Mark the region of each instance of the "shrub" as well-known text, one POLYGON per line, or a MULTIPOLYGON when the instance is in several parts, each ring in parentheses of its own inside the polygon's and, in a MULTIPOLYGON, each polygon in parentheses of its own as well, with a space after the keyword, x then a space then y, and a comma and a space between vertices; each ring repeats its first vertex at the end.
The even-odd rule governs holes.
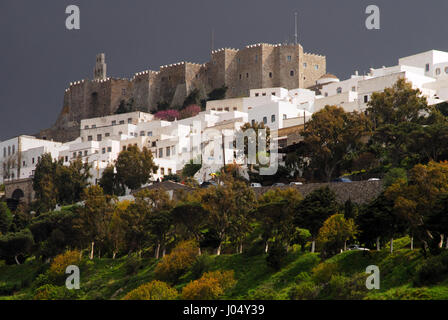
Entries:
POLYGON ((248 299, 251 300, 276 300, 277 298, 277 292, 270 286, 266 285, 262 285, 255 289, 249 290, 248 295, 248 299))
POLYGON ((212 263, 212 258, 207 254, 203 254, 203 255, 196 257, 196 260, 191 269, 191 273, 195 280, 201 277, 204 273, 209 271, 212 263))
POLYGON ((331 263, 322 263, 318 265, 314 268, 312 269, 313 277, 312 275, 313 280, 317 283, 322 284, 328 283, 331 279, 332 276, 338 274, 338 267, 336 263, 329 262, 331 263))
POLYGON ((434 284, 444 279, 448 273, 448 254, 445 253, 438 256, 435 256, 428 259, 421 265, 417 269, 416 275, 414 281, 415 286, 421 286, 434 284))
POLYGON ((268 255, 266 258, 267 265, 275 270, 280 270, 283 263, 284 259, 287 255, 287 253, 286 249, 282 244, 278 243, 274 243, 269 249, 268 251, 268 255))
POLYGON ((77 293, 80 291, 76 290, 71 291, 64 287, 60 287, 49 284, 45 284, 47 285, 42 286, 35 290, 35 294, 34 295, 33 300, 73 300, 77 298, 77 293))
POLYGON ((182 295, 183 299, 188 300, 213 300, 217 299, 224 294, 229 290, 235 286, 236 282, 234 278, 234 271, 216 271, 204 274, 199 280, 192 281, 184 287, 182 291, 182 295))
POLYGON ((289 290, 288 295, 291 300, 311 300, 316 299, 319 294, 320 290, 320 287, 315 284, 314 282, 310 281, 304 281, 297 285, 296 285, 289 290))
POLYGON ((128 293, 122 300, 175 300, 178 296, 177 290, 171 287, 164 282, 158 281, 156 280, 149 283, 142 285, 136 289, 128 293))
POLYGON ((66 269, 68 266, 73 265, 78 265, 81 260, 81 255, 79 251, 75 250, 72 251, 70 250, 64 253, 59 255, 54 258, 49 270, 51 276, 58 277, 65 275, 66 269))
POLYGON ((366 275, 364 274, 357 274, 352 278, 345 277, 337 274, 332 276, 327 286, 322 290, 321 294, 326 296, 324 298, 335 300, 358 300, 363 298, 367 293, 365 285, 366 275))
POLYGON ((157 278, 164 281, 173 282, 177 281, 179 277, 183 274, 192 266, 196 259, 198 252, 198 246, 195 241, 183 241, 174 248, 171 253, 165 256, 159 263, 156 267, 154 272, 157 278))
POLYGON ((141 260, 135 257, 129 257, 126 261, 124 266, 126 274, 127 275, 132 275, 136 274, 141 267, 141 260))

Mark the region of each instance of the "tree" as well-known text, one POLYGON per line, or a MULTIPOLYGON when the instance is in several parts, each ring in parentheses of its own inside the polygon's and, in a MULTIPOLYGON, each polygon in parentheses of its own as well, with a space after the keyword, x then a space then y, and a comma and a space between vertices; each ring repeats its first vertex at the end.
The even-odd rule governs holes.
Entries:
POLYGON ((10 229, 12 224, 13 218, 13 217, 10 211, 5 202, 0 202, 0 235, 2 234, 6 234, 10 229))
POLYGON ((238 242, 238 246, 242 251, 242 240, 250 227, 248 214, 254 204, 255 198, 253 191, 244 182, 227 177, 222 177, 225 182, 221 185, 211 187, 203 190, 201 195, 203 206, 209 213, 209 223, 215 230, 218 236, 219 242, 216 254, 220 255, 222 246, 222 242, 226 240, 231 234, 234 241, 238 242))
POLYGON ((205 273, 200 279, 191 282, 184 287, 182 291, 182 298, 186 300, 215 300, 227 292, 235 286, 236 282, 233 271, 217 271, 205 273))
POLYGON ((99 250, 98 256, 101 257, 101 249, 105 248, 107 243, 109 227, 114 210, 114 206, 110 197, 105 195, 100 186, 90 186, 84 190, 84 206, 80 211, 79 217, 75 220, 75 224, 74 228, 82 234, 85 241, 91 244, 91 248, 90 259, 93 259, 95 245, 99 250))
POLYGON ((197 115, 201 112, 201 107, 197 105, 193 104, 191 105, 190 105, 181 110, 179 115, 180 119, 183 119, 193 117, 197 115))
MULTIPOLYGON (((427 224, 428 214, 433 211, 437 201, 441 195, 448 192, 448 162, 438 163, 430 161, 427 165, 418 164, 410 170, 408 181, 399 180, 387 189, 385 195, 394 202, 394 210, 408 225, 412 234, 424 243, 429 244, 434 243, 435 237, 427 224)), ((438 238, 436 242, 438 245, 438 238)))
MULTIPOLYGON (((184 178, 187 177, 192 177, 202 168, 202 164, 195 164, 194 165, 193 160, 190 160, 190 162, 186 164, 182 170, 182 175, 184 178)), ((202 163, 202 161, 200 162, 202 163)))
POLYGON ((321 175, 325 180, 330 181, 332 177, 339 173, 344 163, 349 160, 351 155, 359 151, 363 145, 362 138, 370 133, 370 122, 364 114, 355 112, 351 113, 345 112, 343 108, 334 106, 326 106, 325 108, 313 114, 312 118, 307 124, 303 132, 304 140, 304 146, 301 156, 310 159, 308 167, 313 171, 315 175, 321 175))
POLYGON ((122 300, 176 300, 178 296, 177 290, 171 287, 162 281, 155 280, 148 283, 142 285, 127 294, 122 300))
POLYGON ((303 201, 297 206, 294 221, 295 226, 309 230, 312 237, 312 246, 311 251, 315 252, 315 241, 318 235, 319 230, 327 219, 338 212, 338 204, 336 201, 336 196, 334 192, 330 190, 328 186, 316 190, 307 195, 303 201))
POLYGON ((358 231, 353 219, 345 219, 343 214, 335 214, 328 218, 320 229, 318 235, 317 242, 321 244, 325 251, 327 251, 331 254, 337 254, 339 249, 342 249, 342 246, 346 251, 346 242, 351 239, 355 237, 358 231))
POLYGON ((152 152, 145 147, 141 152, 137 146, 131 146, 119 153, 116 163, 117 179, 122 184, 133 190, 137 189, 148 182, 152 174, 157 168, 153 160, 152 152))
MULTIPOLYGON (((208 212, 204 209, 201 203, 195 202, 187 202, 185 203, 179 203, 171 212, 172 219, 174 224, 176 228, 176 234, 185 240, 189 240, 192 236, 199 244, 201 240, 202 231, 206 226, 208 216, 208 212)), ((200 247, 199 250, 200 253, 200 247)))
POLYGON ((193 241, 183 241, 178 244, 172 251, 171 253, 163 257, 163 259, 159 262, 154 271, 155 274, 158 279, 167 281, 173 283, 177 281, 179 277, 183 274, 192 266, 196 259, 198 253, 198 249, 197 244, 193 241))
POLYGON ((111 195, 122 196, 125 194, 125 190, 123 185, 120 182, 116 173, 115 172, 115 167, 112 165, 108 165, 104 170, 101 178, 98 183, 103 189, 106 194, 111 195))
POLYGON ((269 241, 274 242, 281 246, 289 245, 297 235, 295 234, 294 217, 295 209, 303 199, 299 191, 293 188, 289 188, 285 189, 272 189, 263 194, 258 201, 258 206, 256 209, 256 217, 257 221, 260 225, 265 243, 265 252, 268 253, 268 245, 269 241))
POLYGON ((157 119, 158 119, 166 121, 173 121, 177 119, 180 119, 180 115, 178 111, 173 109, 168 109, 170 110, 165 110, 159 111, 153 116, 157 119))
POLYGON ((427 104, 427 101, 419 89, 413 89, 412 84, 401 78, 391 87, 386 89, 382 92, 374 92, 372 95, 368 105, 367 111, 373 123, 375 129, 384 125, 391 124, 395 125, 404 122, 420 123, 424 118, 423 113, 424 111, 428 112, 430 110, 427 104))
POLYGON ((217 88, 208 93, 208 100, 220 100, 225 99, 227 90, 228 90, 228 87, 224 86, 223 87, 217 88))
POLYGON ((91 177, 90 171, 91 165, 86 162, 83 162, 81 158, 78 158, 71 162, 69 166, 64 166, 61 161, 56 163, 55 167, 56 167, 54 179, 57 191, 58 203, 63 204, 68 204, 80 202, 83 190, 89 185, 88 181, 91 177))
MULTIPOLYGON (((383 191, 377 198, 362 207, 359 214, 356 219, 356 222, 359 227, 360 232, 358 238, 363 244, 372 245, 376 242, 376 249, 380 251, 382 239, 390 240, 393 245, 393 238, 403 234, 406 228, 404 221, 400 217, 396 215, 393 208, 394 206, 394 202, 386 197, 383 191)), ((393 246, 391 246, 391 250, 393 250, 393 246)))
POLYGON ((34 240, 32 234, 29 229, 25 229, 15 233, 9 233, 0 237, 0 259, 6 260, 6 263, 11 264, 15 262, 16 264, 20 264, 19 257, 21 256, 25 256, 31 253, 32 248, 34 244, 34 240))
POLYGON ((35 192, 35 196, 39 204, 38 212, 43 212, 51 210, 56 206, 57 200, 57 190, 55 185, 53 181, 55 176, 57 163, 52 160, 51 154, 47 153, 42 155, 36 166, 36 167, 33 179, 33 188, 35 192))
MULTIPOLYGON (((259 123, 256 122, 252 123, 245 123, 241 128, 236 134, 237 141, 241 141, 241 139, 244 139, 244 150, 238 150, 238 156, 244 155, 247 160, 249 157, 249 153, 253 147, 256 154, 256 159, 255 157, 256 164, 260 164, 259 157, 260 155, 259 136, 262 132, 262 130, 266 130, 266 142, 265 151, 264 156, 266 156, 270 148, 270 128, 266 126, 263 122, 259 123), (254 135, 248 134, 245 132, 252 130, 256 134, 254 135)), ((250 164, 251 172, 253 169, 255 164, 250 164)), ((238 147, 237 145, 234 146, 238 147)))

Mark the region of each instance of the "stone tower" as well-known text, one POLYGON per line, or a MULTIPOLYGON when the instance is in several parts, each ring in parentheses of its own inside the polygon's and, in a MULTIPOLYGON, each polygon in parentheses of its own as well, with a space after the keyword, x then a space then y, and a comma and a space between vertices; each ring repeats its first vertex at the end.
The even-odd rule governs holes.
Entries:
POLYGON ((94 80, 105 80, 107 77, 107 66, 105 62, 105 54, 103 53, 99 53, 96 58, 96 62, 94 72, 94 80))

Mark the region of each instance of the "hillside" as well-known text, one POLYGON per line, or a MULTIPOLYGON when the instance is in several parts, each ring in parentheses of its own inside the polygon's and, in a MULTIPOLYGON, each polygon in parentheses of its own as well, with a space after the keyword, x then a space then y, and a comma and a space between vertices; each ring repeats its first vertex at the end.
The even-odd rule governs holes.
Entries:
MULTIPOLYGON (((427 264, 420 250, 408 250, 408 238, 403 238, 396 241, 397 250, 391 255, 387 248, 379 252, 372 250, 368 256, 359 251, 347 251, 322 262, 318 253, 302 252, 297 248, 289 253, 283 267, 277 272, 267 266, 265 255, 250 256, 249 253, 237 255, 206 256, 207 263, 202 263, 202 271, 233 270, 237 281, 236 286, 221 298, 226 299, 255 299, 259 300, 292 299, 448 299, 448 273, 442 263, 428 272, 418 271, 427 264), (381 273, 381 289, 368 291, 365 286, 365 268, 369 265, 377 265, 381 273), (419 279, 422 284, 417 286, 419 279)), ((41 287, 40 292, 45 291, 39 298, 52 299, 121 299, 129 292, 141 285, 156 279, 154 269, 158 262, 153 258, 122 257, 118 259, 83 259, 81 265, 81 291, 69 291, 61 285, 61 281, 50 280, 47 271, 50 266, 30 259, 23 265, 0 266, 0 300, 31 299, 36 298, 37 288, 41 287), (41 290, 43 285, 47 285, 45 290, 41 290)), ((197 266, 194 265, 172 286, 180 291, 187 283, 197 278, 197 266)), ((447 254, 443 253, 434 259, 446 260, 447 254)))

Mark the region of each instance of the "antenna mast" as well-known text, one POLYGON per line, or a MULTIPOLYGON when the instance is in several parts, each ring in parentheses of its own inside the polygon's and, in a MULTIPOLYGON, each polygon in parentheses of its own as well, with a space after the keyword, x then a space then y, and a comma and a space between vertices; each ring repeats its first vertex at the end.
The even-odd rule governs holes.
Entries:
POLYGON ((297 46, 298 42, 298 26, 297 22, 298 14, 297 12, 294 13, 295 19, 295 43, 297 46))

